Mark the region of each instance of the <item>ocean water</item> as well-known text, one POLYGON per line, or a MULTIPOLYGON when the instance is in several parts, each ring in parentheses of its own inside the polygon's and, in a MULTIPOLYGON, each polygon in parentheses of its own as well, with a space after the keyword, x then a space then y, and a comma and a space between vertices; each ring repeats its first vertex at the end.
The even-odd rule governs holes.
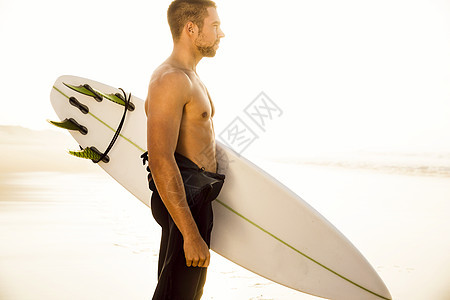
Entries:
MULTIPOLYGON (((99 170, 94 172, 80 173, 37 172, 25 173, 0 173, 0 299, 150 299, 155 285, 160 231, 149 210, 105 173, 99 170)), ((399 157, 374 154, 379 159, 365 160, 354 157, 348 158, 280 162, 263 159, 254 161, 307 201, 348 237, 376 269, 388 287, 394 299, 449 299, 450 257, 450 181, 448 156, 405 156, 399 157)), ((240 267, 213 253, 203 299, 319 299, 273 283, 240 267)))

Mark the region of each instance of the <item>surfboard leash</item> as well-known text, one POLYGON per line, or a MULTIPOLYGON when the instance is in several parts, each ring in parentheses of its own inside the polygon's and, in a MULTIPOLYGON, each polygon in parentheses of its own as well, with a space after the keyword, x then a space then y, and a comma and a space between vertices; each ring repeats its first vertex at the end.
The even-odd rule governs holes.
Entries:
POLYGON ((123 126, 127 112, 128 111, 131 99, 131 93, 127 96, 125 92, 122 88, 118 88, 122 91, 123 95, 123 100, 125 104, 124 107, 124 112, 122 116, 121 120, 109 145, 105 151, 98 160, 93 160, 93 162, 97 164, 98 163, 104 159, 110 151, 117 140, 119 136, 123 126))

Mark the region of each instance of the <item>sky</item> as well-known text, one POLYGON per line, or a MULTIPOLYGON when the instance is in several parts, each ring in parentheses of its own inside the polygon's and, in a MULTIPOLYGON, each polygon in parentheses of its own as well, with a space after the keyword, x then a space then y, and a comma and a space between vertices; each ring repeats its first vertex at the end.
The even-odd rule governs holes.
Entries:
MULTIPOLYGON (((214 121, 217 136, 238 117, 255 131, 258 138, 246 151, 274 156, 293 156, 314 153, 366 151, 450 152, 450 8, 450 0, 391 0, 369 1, 345 0, 291 1, 216 0, 225 36, 215 57, 202 59, 196 70, 212 95, 216 110, 214 121), (283 112, 268 122, 262 131, 243 112, 263 92, 283 112)), ((1 94, 0 125, 18 125, 34 129, 52 129, 45 119, 57 119, 48 99, 52 85, 59 75, 77 75, 122 88, 141 98, 146 97, 148 83, 152 72, 172 51, 172 41, 166 19, 166 11, 170 1, 153 1, 81 0, 76 2, 60 0, 0 0, 0 78, 1 94)))

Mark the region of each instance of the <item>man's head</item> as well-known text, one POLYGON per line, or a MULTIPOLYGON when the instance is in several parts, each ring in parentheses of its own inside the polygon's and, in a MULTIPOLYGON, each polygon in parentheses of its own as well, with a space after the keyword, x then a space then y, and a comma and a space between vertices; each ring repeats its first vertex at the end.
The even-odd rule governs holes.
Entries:
POLYGON ((210 0, 175 0, 170 5, 167 14, 169 24, 174 42, 178 42, 181 38, 184 30, 193 40, 195 45, 200 52, 204 56, 210 57, 214 56, 217 49, 220 38, 224 37, 224 35, 220 28, 220 21, 216 11, 216 4, 210 0))
POLYGON ((172 34, 173 40, 175 41, 179 40, 184 27, 188 22, 193 22, 201 30, 203 26, 203 21, 208 15, 207 8, 212 7, 216 8, 216 4, 212 1, 208 0, 174 0, 170 5, 167 12, 168 21, 172 34))

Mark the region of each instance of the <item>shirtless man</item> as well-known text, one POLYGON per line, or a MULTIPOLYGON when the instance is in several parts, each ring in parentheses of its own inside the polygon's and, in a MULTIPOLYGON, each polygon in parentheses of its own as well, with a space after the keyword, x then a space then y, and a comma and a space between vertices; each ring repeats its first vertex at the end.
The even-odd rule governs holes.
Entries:
MULTIPOLYGON (((210 228, 207 230, 199 228, 204 216, 200 215, 198 221, 194 218, 183 183, 180 164, 181 159, 191 168, 196 168, 217 179, 225 178, 215 176, 217 169, 215 137, 212 119, 214 115, 214 107, 207 90, 196 72, 196 66, 203 57, 213 57, 218 49, 220 40, 224 35, 220 28, 220 22, 216 9, 215 3, 209 0, 174 0, 168 8, 168 19, 174 43, 173 53, 153 72, 145 105, 147 117, 147 140, 150 175, 157 190, 152 197, 152 211, 155 218, 162 227, 162 237, 159 261, 158 284, 153 299, 200 299, 206 276, 206 269, 210 263, 209 242, 210 228), (183 257, 183 267, 173 262, 178 253, 183 257), (166 250, 173 244, 179 245, 179 249, 166 250)), ((208 207, 209 213, 203 213, 203 207, 200 214, 209 214, 212 218, 212 209, 208 207)))

